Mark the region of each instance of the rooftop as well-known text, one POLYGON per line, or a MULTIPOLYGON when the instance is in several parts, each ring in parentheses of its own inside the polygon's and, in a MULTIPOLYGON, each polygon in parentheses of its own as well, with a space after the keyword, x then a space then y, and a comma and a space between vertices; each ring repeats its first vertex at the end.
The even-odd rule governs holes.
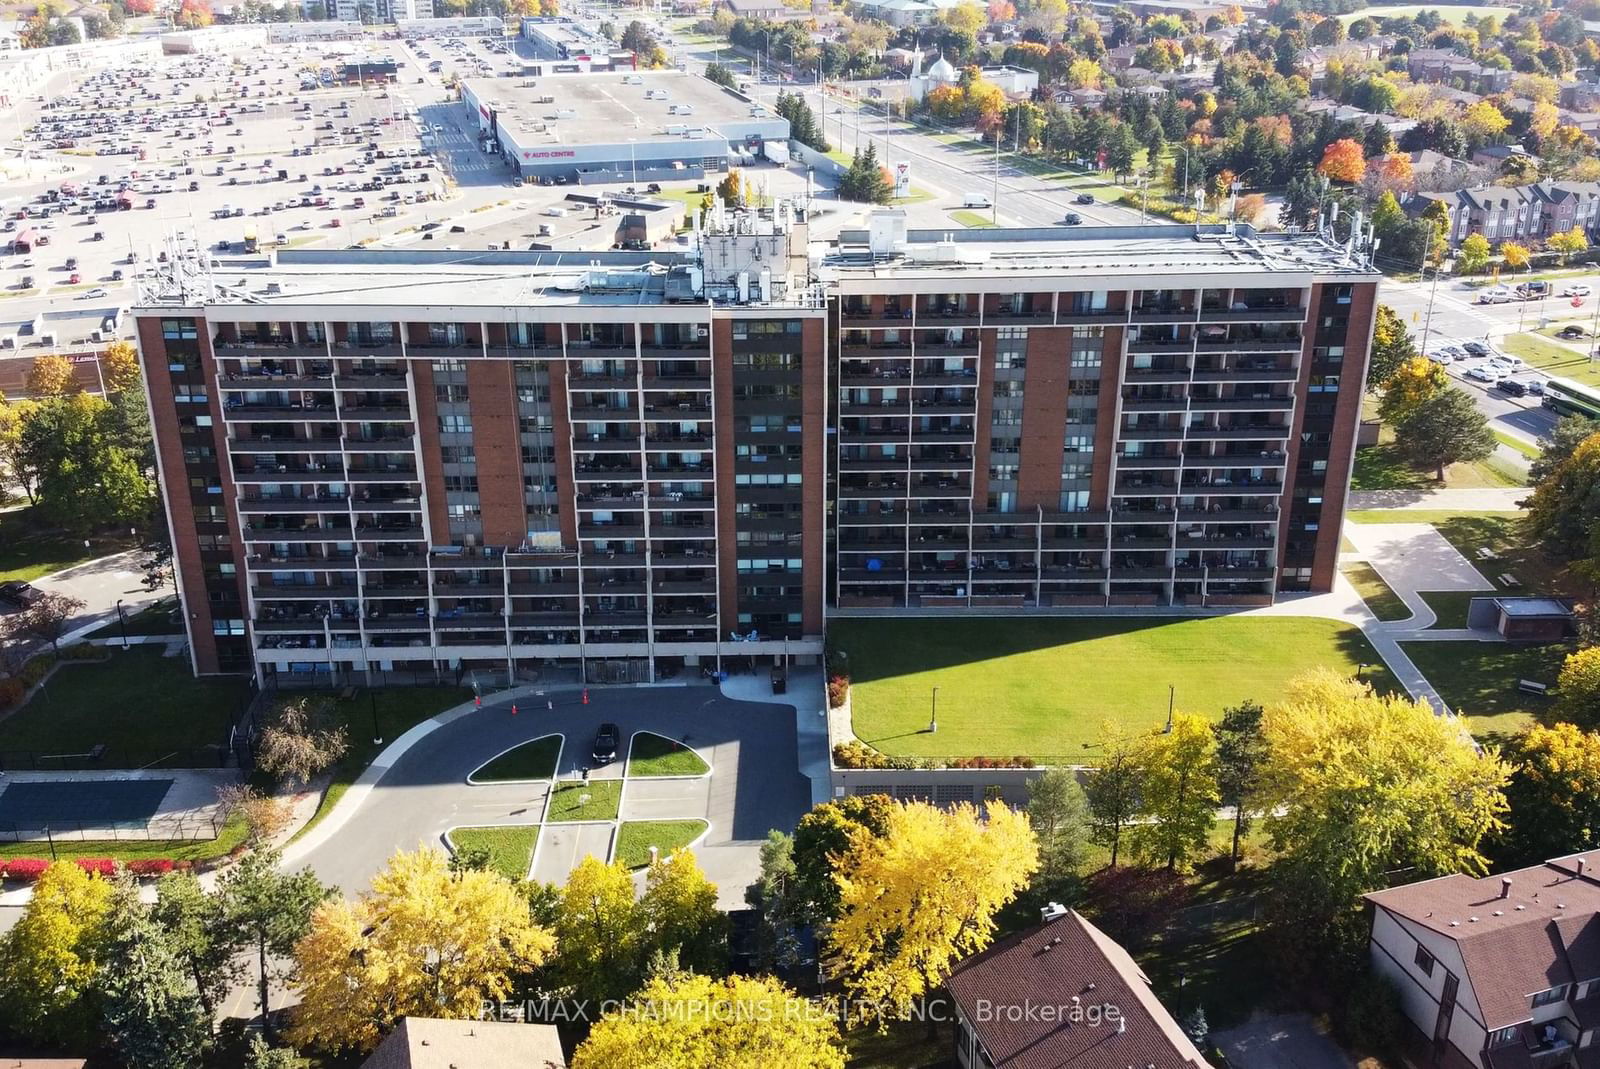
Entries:
MULTIPOLYGON (((933 230, 904 230, 904 241, 892 240, 893 254, 873 255, 870 230, 844 230, 824 260, 824 278, 869 275, 911 277, 981 271, 987 274, 1074 274, 1139 277, 1153 272, 1216 275, 1275 273, 1372 279, 1379 274, 1358 255, 1348 255, 1344 247, 1312 234, 1259 233, 1241 224, 1231 235, 1222 227, 1159 223, 1134 226, 1078 226, 933 230)), ((884 211, 873 219, 897 214, 884 211)))
POLYGON ((406 1017, 362 1064, 362 1069, 453 1069, 470 1066, 474 1069, 564 1069, 565 1061, 554 1025, 406 1017))
POLYGON ((1600 882, 1594 868, 1597 859, 1575 854, 1504 874, 1480 877, 1455 874, 1366 894, 1366 900, 1402 920, 1456 942, 1489 1029, 1504 1027, 1530 1019, 1529 996, 1562 984, 1600 977, 1600 882))
POLYGON ((1209 1065, 1150 990, 1148 979, 1124 949, 1076 912, 1069 910, 1059 917, 1000 941, 955 966, 946 985, 997 1069, 1124 1069, 1134 1066, 1162 1069, 1205 1067, 1209 1065))
MULTIPOLYGON (((499 123, 516 132, 518 144, 537 144, 541 136, 559 144, 599 144, 682 136, 683 127, 714 128, 723 123, 749 120, 756 105, 745 97, 697 75, 673 71, 590 73, 580 78, 521 82, 515 79, 467 79, 465 86, 475 99, 497 110, 499 123)), ((776 118, 768 109, 761 109, 762 117, 776 118)))

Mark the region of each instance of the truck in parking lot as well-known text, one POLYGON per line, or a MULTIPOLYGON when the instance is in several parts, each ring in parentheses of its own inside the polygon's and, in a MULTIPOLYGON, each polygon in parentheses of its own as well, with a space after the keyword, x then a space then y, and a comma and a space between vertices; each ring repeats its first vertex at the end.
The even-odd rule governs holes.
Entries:
POLYGON ((1551 291, 1550 283, 1545 281, 1528 281, 1516 286, 1516 295, 1523 300, 1541 300, 1550 295, 1551 291))

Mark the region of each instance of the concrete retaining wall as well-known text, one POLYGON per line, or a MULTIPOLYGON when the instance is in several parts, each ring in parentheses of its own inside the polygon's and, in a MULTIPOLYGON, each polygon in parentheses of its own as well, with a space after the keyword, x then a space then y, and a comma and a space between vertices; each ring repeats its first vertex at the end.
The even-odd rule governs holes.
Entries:
POLYGON ((821 173, 837 178, 843 176, 848 170, 847 166, 792 139, 789 143, 792 157, 804 166, 821 173))

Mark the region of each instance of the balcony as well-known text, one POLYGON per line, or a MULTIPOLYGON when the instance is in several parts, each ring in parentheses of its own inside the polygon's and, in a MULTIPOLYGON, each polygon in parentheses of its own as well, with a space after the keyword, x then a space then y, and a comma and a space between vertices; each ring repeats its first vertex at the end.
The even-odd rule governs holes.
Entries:
POLYGON ((331 376, 324 374, 318 375, 307 373, 272 373, 264 371, 225 372, 218 384, 221 390, 290 390, 303 389, 326 390, 333 386, 331 376))
POLYGON ((1298 368, 1246 363, 1223 369, 1197 367, 1192 380, 1198 383, 1244 382, 1296 382, 1300 376, 1298 368))
POLYGON ((272 453, 277 454, 338 453, 340 449, 339 438, 305 438, 288 435, 257 435, 248 437, 235 437, 228 440, 228 451, 237 454, 253 454, 272 453))
POLYGON ((1285 302, 1254 304, 1246 302, 1236 302, 1229 309, 1205 308, 1200 312, 1201 322, 1212 323, 1273 322, 1302 322, 1306 317, 1306 309, 1285 302))
POLYGON ((372 470, 352 469, 346 473, 345 481, 352 483, 371 483, 398 482, 415 484, 418 480, 418 473, 414 467, 395 466, 390 468, 372 470))
POLYGON ((299 527, 293 528, 271 527, 261 527, 247 524, 242 527, 243 538, 247 542, 268 542, 281 543, 304 542, 348 542, 353 540, 351 530, 347 527, 299 527))
POLYGON ((1024 325, 1032 323, 1048 323, 1053 321, 1054 313, 1049 294, 1039 294, 1032 309, 1025 304, 1016 306, 1002 301, 993 311, 985 314, 984 321, 986 325, 1002 325, 1013 324, 1024 325))
POLYGON ((572 445, 574 453, 601 452, 623 452, 636 451, 641 447, 637 436, 592 435, 586 436, 579 435, 574 437, 572 445))
POLYGON ((1294 400, 1290 397, 1277 397, 1268 395, 1259 397, 1243 396, 1234 396, 1218 398, 1196 397, 1191 399, 1191 409, 1197 411, 1288 411, 1293 408, 1294 400))
POLYGON ((1219 504, 1213 507, 1199 508, 1189 508, 1178 510, 1177 517, 1179 522, 1275 523, 1280 515, 1276 509, 1226 507, 1219 504))
POLYGON ((851 327, 904 327, 913 315, 909 307, 904 308, 896 304, 886 304, 881 311, 873 311, 870 306, 862 307, 845 306, 841 313, 843 321, 851 327))
POLYGON ((225 418, 231 422, 318 422, 333 421, 339 418, 331 401, 313 405, 272 405, 256 403, 238 403, 229 401, 223 407, 225 418))
POLYGON ((305 554, 277 556, 258 554, 247 554, 246 561, 248 570, 255 572, 326 571, 347 571, 356 568, 356 557, 352 554, 333 554, 314 556, 305 554))
POLYGON ((353 582, 340 584, 259 584, 251 587, 251 594, 258 600, 322 599, 353 599, 358 597, 359 589, 353 582))
POLYGON ((1118 470, 1140 470, 1177 468, 1185 464, 1185 458, 1178 455, 1141 454, 1119 455, 1114 459, 1118 470))
POLYGON ((1122 402, 1122 411, 1131 413, 1152 412, 1184 411, 1188 404, 1188 399, 1180 393, 1161 397, 1141 396, 1124 398, 1122 402))
POLYGON ((584 521, 579 523, 579 537, 587 539, 622 540, 641 539, 645 533, 643 524, 623 524, 619 523, 603 524, 584 521))
POLYGON ((289 464, 280 464, 244 470, 235 470, 233 474, 234 483, 242 484, 298 482, 328 482, 347 481, 341 466, 337 464, 321 465, 289 464))
POLYGON ((354 405, 341 409, 340 416, 342 420, 368 422, 409 422, 415 417, 407 405, 354 405))
POLYGON ((1181 440, 1184 436, 1183 428, 1155 426, 1126 426, 1118 429, 1117 434, 1118 438, 1131 441, 1152 441, 1181 440))
POLYGON ((238 498, 238 509, 241 514, 344 513, 348 511, 349 497, 341 495, 328 495, 310 498, 287 497, 238 498))
MULTIPOLYGON (((368 341, 357 339, 348 339, 343 341, 334 341, 332 347, 333 355, 342 358, 368 357, 377 359, 390 358, 403 358, 406 354, 401 342, 391 339, 376 339, 368 341)), ((420 345, 413 348, 425 348, 420 345)))
POLYGON ((644 420, 654 422, 660 421, 709 420, 713 417, 710 404, 678 403, 671 405, 656 405, 646 403, 644 420))
POLYGON ((864 401, 841 401, 839 408, 840 415, 854 417, 895 416, 907 416, 911 410, 908 399, 898 398, 892 400, 864 401))
POLYGON ((637 347, 633 341, 620 339, 581 340, 568 340, 566 344, 571 356, 587 359, 630 359, 638 356, 637 347))
POLYGON ((1286 423, 1275 425, 1253 425, 1210 427, 1202 426, 1190 426, 1187 430, 1187 437, 1192 440, 1258 439, 1262 440, 1286 439, 1292 429, 1286 423))
POLYGON ((413 448, 414 435, 409 434, 380 434, 370 435, 346 434, 343 439, 344 447, 347 452, 410 452, 413 448))
POLYGON ((1190 323, 1196 320, 1196 311, 1192 306, 1187 307, 1180 303, 1157 302, 1135 306, 1130 313, 1130 321, 1137 324, 1160 323, 1190 323))
POLYGON ((1190 381, 1190 371, 1186 365, 1165 365, 1157 367, 1131 368, 1126 371, 1124 379, 1131 384, 1159 384, 1186 383, 1190 381))
POLYGON ((356 537, 362 541, 379 542, 419 542, 425 540, 425 532, 421 526, 394 526, 361 524, 356 527, 356 537))
POLYGON ((612 370, 588 372, 575 371, 568 374, 567 381, 570 390, 611 390, 635 388, 638 383, 638 375, 630 370, 612 370))
POLYGON ((908 383, 911 377, 909 367, 888 369, 852 368, 848 365, 842 365, 839 381, 841 386, 858 388, 891 387, 908 383))
POLYGON ((570 411, 570 417, 573 422, 625 423, 632 424, 640 418, 637 408, 631 405, 625 407, 604 405, 591 405, 574 403, 570 411))

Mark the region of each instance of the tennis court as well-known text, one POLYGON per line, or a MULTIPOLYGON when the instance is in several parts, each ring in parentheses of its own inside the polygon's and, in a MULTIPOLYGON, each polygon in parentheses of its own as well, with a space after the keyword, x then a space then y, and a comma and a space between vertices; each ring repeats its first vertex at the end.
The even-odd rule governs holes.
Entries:
POLYGON ((142 779, 104 780, 12 781, 0 780, 0 829, 36 829, 80 825, 106 826, 127 823, 145 825, 157 812, 174 779, 142 779))

